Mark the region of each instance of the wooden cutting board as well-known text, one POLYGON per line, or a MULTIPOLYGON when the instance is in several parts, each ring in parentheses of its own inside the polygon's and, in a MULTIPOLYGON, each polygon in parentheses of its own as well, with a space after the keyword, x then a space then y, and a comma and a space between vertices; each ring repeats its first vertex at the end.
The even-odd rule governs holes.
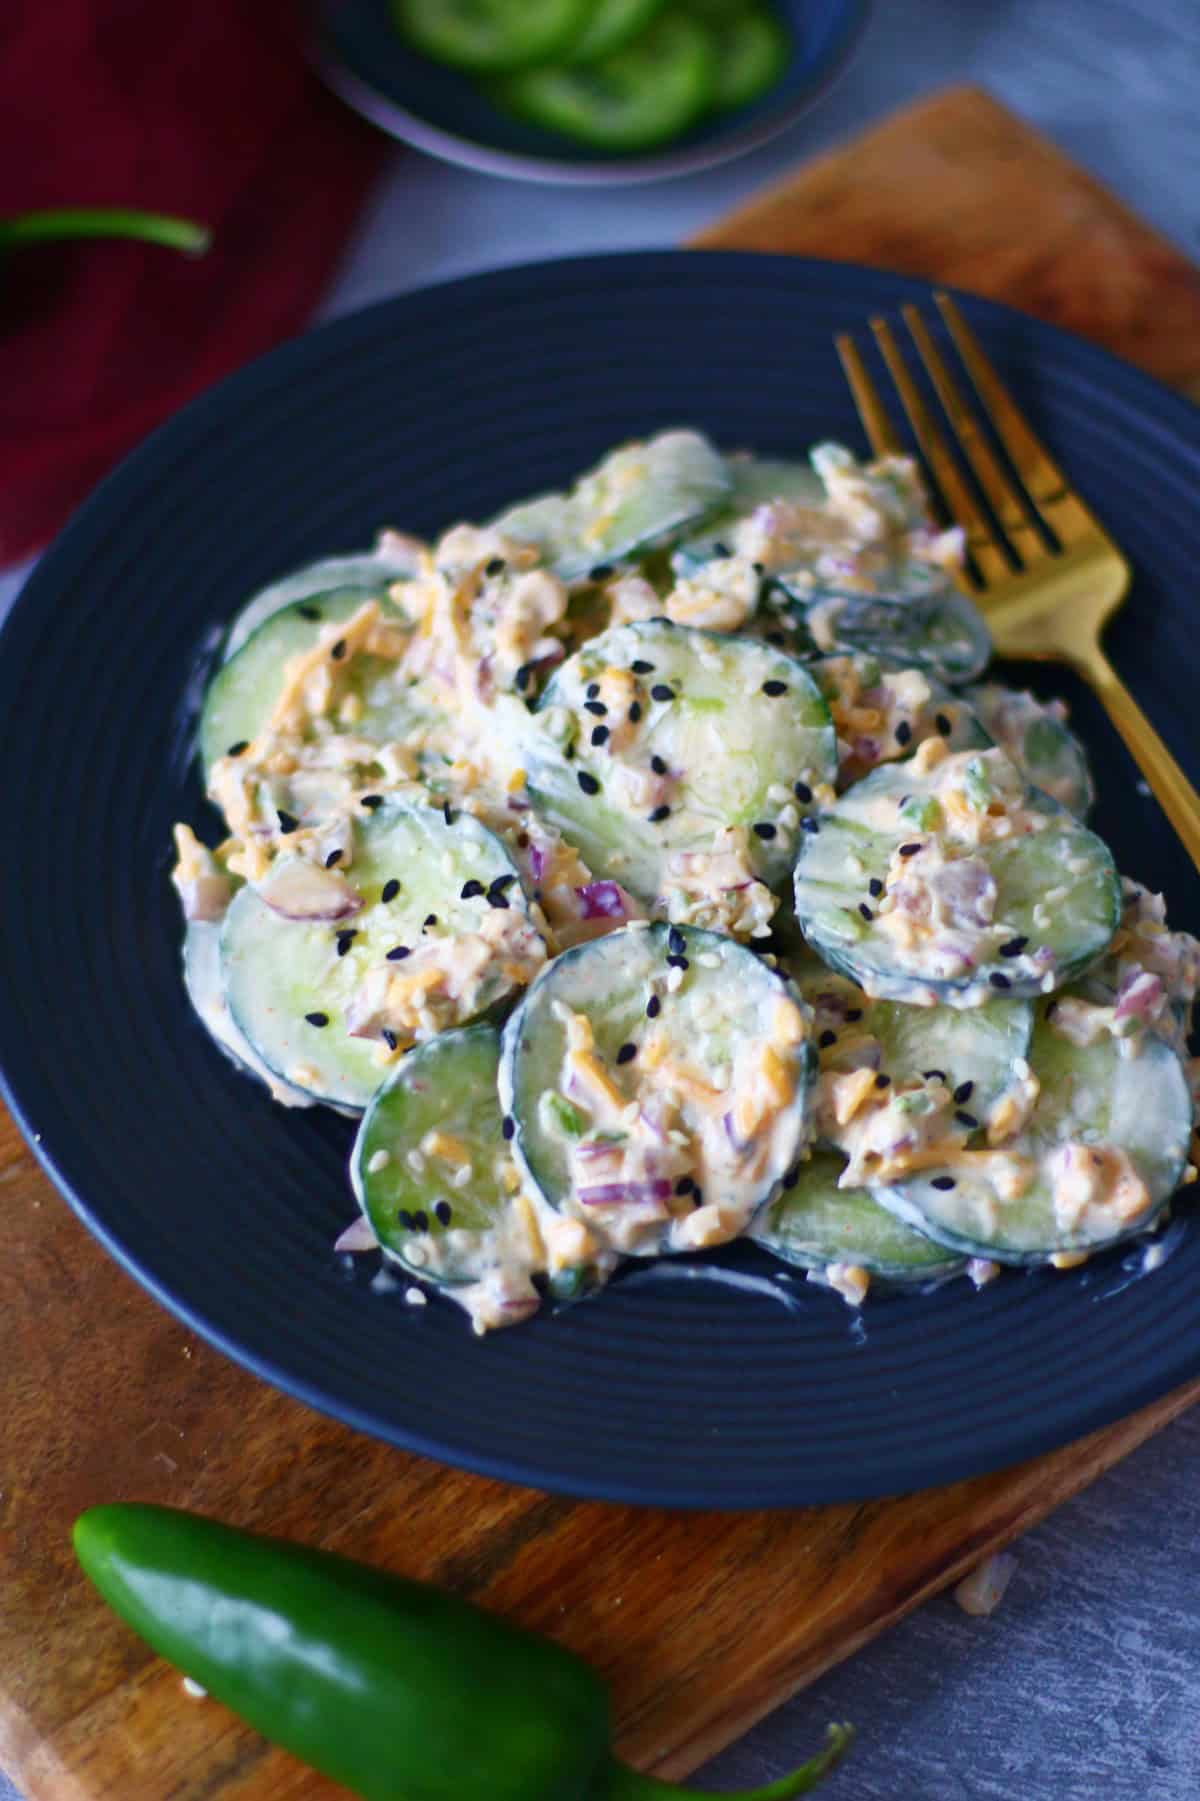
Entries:
MULTIPOLYGON (((87 1504, 120 1497, 164 1501, 308 1540, 446 1584, 585 1653, 613 1684, 622 1752, 642 1767, 677 1777, 728 1743, 768 1710, 1095 1478, 1200 1396, 1199 1382, 1082 1443, 1001 1474, 901 1499, 808 1511, 703 1516, 568 1502, 447 1470, 353 1434, 266 1388, 193 1338, 109 1261, 50 1187, 8 1116, 0 1115, 0 1763, 35 1801, 331 1801, 338 1792, 206 1702, 198 1702, 105 1612, 76 1571, 68 1547, 70 1521, 87 1504)), ((703 238, 704 244, 795 251, 884 264, 1007 299, 1095 337, 1174 383, 1200 377, 1200 276, 1171 248, 983 93, 960 88, 926 102, 807 169, 703 238)))

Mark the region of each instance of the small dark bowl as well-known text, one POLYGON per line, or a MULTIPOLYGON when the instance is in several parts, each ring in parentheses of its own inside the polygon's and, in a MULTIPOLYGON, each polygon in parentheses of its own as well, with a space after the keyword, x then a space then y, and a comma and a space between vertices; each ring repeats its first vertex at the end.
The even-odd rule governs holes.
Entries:
POLYGON ((701 171, 755 149, 791 125, 844 68, 857 43, 869 13, 869 0, 776 0, 791 31, 794 47, 790 63, 774 86, 755 103, 705 120, 661 150, 631 155, 601 151, 507 116, 490 102, 475 79, 433 62, 406 46, 392 24, 388 0, 319 0, 316 61, 323 78, 349 105, 389 134, 437 157, 483 172, 534 181, 582 185, 631 184, 701 171))

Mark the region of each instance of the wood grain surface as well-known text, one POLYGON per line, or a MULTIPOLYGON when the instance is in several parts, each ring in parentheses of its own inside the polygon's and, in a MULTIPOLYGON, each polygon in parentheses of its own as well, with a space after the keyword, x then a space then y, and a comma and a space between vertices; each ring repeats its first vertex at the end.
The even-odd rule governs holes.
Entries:
MULTIPOLYGON (((622 1752, 644 1768, 679 1776, 729 1742, 776 1704, 1085 1485, 1198 1398, 1200 1382, 1081 1443, 1002 1474, 895 1500, 808 1511, 703 1516, 570 1502, 443 1469, 358 1436, 270 1390, 193 1338, 104 1256, 52 1189, 10 1119, 0 1111, 0 1757, 30 1801, 314 1801, 340 1793, 207 1703, 186 1699, 179 1681, 108 1615, 74 1568, 69 1523, 85 1505, 115 1497, 165 1501, 323 1545, 444 1583, 584 1652, 613 1684, 622 1752)), ((791 249, 892 265, 1007 298, 1083 330, 1177 382, 1200 372, 1200 284, 1184 261, 1060 157, 975 90, 952 90, 813 167, 703 241, 791 249), (998 195, 1021 199, 1007 230, 1024 233, 1033 189, 1047 229, 1003 258, 998 195), (887 185, 903 160, 944 192, 917 198, 887 185), (1139 315, 1158 306, 1171 329, 1149 333, 1139 315), (1104 323, 1090 323, 1079 295, 1094 288, 1104 323), (1078 282, 1080 255, 1093 240, 1101 252, 1078 282), (1077 225, 1060 238, 1053 221, 1069 215, 1077 225), (1123 278, 1140 299, 1118 303, 1123 278), (871 200, 879 183, 893 202, 871 200)))

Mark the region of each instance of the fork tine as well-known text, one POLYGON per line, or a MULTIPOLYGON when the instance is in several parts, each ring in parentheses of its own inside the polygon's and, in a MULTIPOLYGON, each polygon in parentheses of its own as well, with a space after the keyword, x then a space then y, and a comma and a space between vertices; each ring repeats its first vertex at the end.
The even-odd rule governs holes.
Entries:
POLYGON ((854 339, 849 334, 839 334, 835 339, 836 349, 862 423, 875 456, 880 458, 890 454, 903 454, 903 446, 871 380, 854 339))
POLYGON ((1000 581, 1011 574, 1011 568, 987 518, 976 501, 930 415, 902 357, 886 320, 877 317, 871 321, 871 327, 922 453, 955 521, 964 529, 967 548, 980 572, 981 584, 972 581, 967 570, 962 575, 975 587, 1000 581))
POLYGON ((912 304, 904 305, 901 313, 960 447, 1009 541, 1015 546, 1025 567, 1035 565, 1050 554, 1017 490, 1004 473, 987 440, 935 346, 923 318, 912 304))
POLYGON ((934 299, 967 370, 984 411, 1039 512, 1066 547, 1101 528, 1071 489, 1060 469, 1032 431, 981 348, 951 296, 938 290, 934 299))

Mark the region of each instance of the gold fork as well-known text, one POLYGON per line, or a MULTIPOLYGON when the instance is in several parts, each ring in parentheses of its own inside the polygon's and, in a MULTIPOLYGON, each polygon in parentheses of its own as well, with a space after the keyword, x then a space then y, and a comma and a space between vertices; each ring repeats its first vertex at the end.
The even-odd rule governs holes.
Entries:
MULTIPOLYGON (((923 456, 955 521, 963 528, 974 570, 963 568, 960 584, 984 612, 997 652, 1008 657, 1056 660, 1074 669, 1095 691, 1194 862, 1200 867, 1200 797, 1102 652, 1099 633, 1127 593, 1131 572, 1125 557, 1067 482, 1018 409, 949 295, 937 292, 934 299, 971 380, 979 405, 1025 487, 1028 501, 1007 475, 914 306, 903 306, 902 315, 963 455, 1002 530, 998 531, 972 492, 908 369, 887 321, 875 317, 870 325, 923 456), (1059 548, 1048 542, 1047 526, 1059 548)), ((852 338, 842 333, 835 343, 861 419, 876 456, 904 450, 852 338)))

